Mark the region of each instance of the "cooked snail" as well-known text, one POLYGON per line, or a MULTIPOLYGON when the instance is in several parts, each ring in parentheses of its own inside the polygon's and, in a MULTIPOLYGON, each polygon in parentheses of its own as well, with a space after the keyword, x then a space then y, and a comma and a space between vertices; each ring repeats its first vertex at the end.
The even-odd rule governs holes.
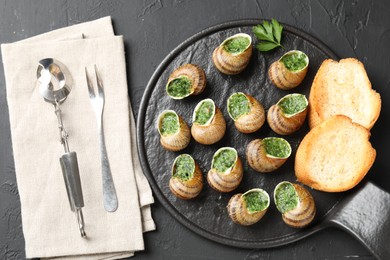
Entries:
POLYGON ((316 209, 314 200, 310 193, 306 189, 299 185, 284 181, 277 185, 274 191, 274 200, 277 208, 282 214, 283 221, 288 225, 292 227, 299 228, 304 227, 311 223, 314 218, 316 213, 316 209))
POLYGON ((304 122, 307 114, 308 101, 304 95, 300 94, 289 94, 280 99, 279 101, 268 110, 267 116, 267 120, 269 125, 273 131, 281 135, 286 135, 291 134, 295 132, 300 129, 304 122))
POLYGON ((157 128, 160 135, 160 142, 162 146, 166 149, 170 151, 179 151, 187 147, 191 139, 190 130, 188 126, 184 120, 179 116, 178 116, 176 112, 172 110, 164 110, 159 116, 157 122, 157 128))
POLYGON ((212 60, 216 68, 221 72, 228 75, 238 74, 247 66, 250 60, 252 53, 252 40, 249 34, 242 33, 238 33, 228 38, 221 43, 214 51, 212 55, 212 60))
POLYGON ((219 108, 215 105, 214 101, 210 99, 204 99, 198 103, 194 110, 193 117, 193 123, 191 129, 191 133, 195 140, 200 143, 206 145, 213 144, 221 140, 225 133, 226 129, 226 123, 222 113, 219 108))
POLYGON ((273 84, 279 88, 284 90, 288 90, 293 88, 297 86, 302 82, 306 75, 308 68, 309 63, 309 59, 307 55, 301 51, 297 50, 291 50, 286 53, 278 60, 272 63, 268 71, 269 77, 273 84))
POLYGON ((198 165, 195 161, 190 155, 186 154, 182 154, 177 157, 174 161, 172 168, 172 174, 171 178, 169 182, 169 186, 172 193, 179 198, 187 200, 196 197, 201 191, 203 187, 203 178, 202 173, 198 165))
POLYGON ((211 168, 208 173, 207 178, 209 185, 214 189, 220 192, 229 192, 237 188, 241 181, 243 177, 243 168, 242 163, 239 157, 237 152, 234 148, 228 147, 223 147, 216 151, 213 157, 212 162, 211 168))
POLYGON ((204 89, 206 85, 206 76, 204 70, 198 66, 193 64, 185 64, 174 70, 170 76, 169 75, 168 81, 166 85, 166 91, 169 96, 174 99, 182 99, 190 95, 197 95, 201 93, 204 89))
POLYGON ((271 172, 277 169, 285 163, 291 154, 292 150, 290 144, 286 140, 282 138, 272 137, 268 137, 263 139, 256 139, 250 142, 247 147, 246 152, 247 160, 250 167, 259 172, 271 172))
POLYGON ((248 226, 257 223, 265 214, 269 206, 270 202, 269 196, 267 192, 259 188, 255 188, 248 191, 243 194, 241 193, 235 195, 230 199, 227 207, 228 213, 233 222, 241 225, 248 226))
POLYGON ((229 116, 233 119, 236 127, 240 132, 245 133, 251 133, 255 132, 261 128, 264 123, 265 119, 265 112, 263 107, 256 99, 249 95, 239 92, 238 92, 231 95, 228 99, 227 104, 229 116))

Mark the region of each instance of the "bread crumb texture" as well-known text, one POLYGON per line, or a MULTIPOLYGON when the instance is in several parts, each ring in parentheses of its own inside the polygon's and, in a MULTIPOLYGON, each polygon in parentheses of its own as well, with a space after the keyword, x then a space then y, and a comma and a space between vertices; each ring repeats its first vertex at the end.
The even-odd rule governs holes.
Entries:
POLYGON ((369 141, 370 133, 367 129, 359 124, 353 122, 349 117, 342 115, 331 116, 331 117, 313 129, 304 137, 297 150, 295 162, 295 171, 297 180, 317 190, 332 192, 339 192, 348 190, 354 187, 362 180, 369 170, 374 162, 376 156, 376 152, 369 141))
POLYGON ((318 70, 312 85, 309 97, 309 124, 311 129, 332 116, 340 114, 345 115, 351 118, 353 122, 356 122, 370 130, 379 117, 381 106, 381 100, 380 96, 372 87, 363 64, 356 59, 352 58, 343 59, 338 62, 330 59, 324 61, 318 70))

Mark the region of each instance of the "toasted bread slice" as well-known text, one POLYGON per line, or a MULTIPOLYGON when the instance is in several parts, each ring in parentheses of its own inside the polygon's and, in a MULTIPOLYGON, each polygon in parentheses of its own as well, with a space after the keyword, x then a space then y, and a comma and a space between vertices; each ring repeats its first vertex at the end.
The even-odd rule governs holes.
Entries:
POLYGON ((353 122, 349 117, 342 115, 336 115, 331 117, 310 131, 304 138, 300 144, 297 151, 295 161, 295 172, 297 180, 315 189, 330 192, 339 192, 349 190, 358 184, 368 172, 374 162, 376 156, 376 152, 369 141, 370 131, 359 124, 353 122))
POLYGON ((318 70, 312 85, 309 97, 309 113, 308 118, 310 128, 313 128, 331 116, 339 114, 345 115, 351 118, 353 122, 357 122, 368 129, 371 129, 378 118, 380 113, 381 105, 380 95, 372 89, 371 84, 369 80, 363 64, 356 59, 352 58, 343 59, 338 62, 330 59, 324 61, 318 70))

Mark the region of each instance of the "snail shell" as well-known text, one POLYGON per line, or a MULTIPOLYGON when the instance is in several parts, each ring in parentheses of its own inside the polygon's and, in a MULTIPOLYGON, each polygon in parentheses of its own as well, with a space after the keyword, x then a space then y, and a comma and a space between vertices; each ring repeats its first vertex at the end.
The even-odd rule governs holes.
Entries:
POLYGON ((191 156, 187 154, 182 154, 177 157, 174 161, 172 168, 172 176, 169 182, 169 186, 172 193, 177 197, 185 200, 194 198, 199 195, 203 187, 203 178, 202 173, 199 166, 191 156), (181 171, 186 170, 188 171, 185 176, 180 175, 176 174, 179 167, 181 171))
POLYGON ((186 123, 175 111, 171 110, 164 110, 159 116, 157 122, 157 128, 160 135, 160 142, 162 146, 166 149, 170 151, 179 151, 187 147, 191 139, 190 130, 186 123), (171 133, 164 133, 164 120, 166 115, 170 116, 170 120, 174 121, 170 123, 176 124, 176 130, 171 133))
POLYGON ((303 187, 299 185, 284 181, 277 185, 274 191, 274 200, 278 209, 282 214, 283 221, 288 225, 295 228, 300 228, 304 227, 308 225, 312 222, 314 218, 316 213, 316 209, 314 200, 311 194, 303 187), (294 189, 295 193, 292 197, 288 196, 282 199, 284 200, 288 200, 293 206, 284 208, 279 198, 279 193, 285 191, 285 188, 294 189))
POLYGON ((236 194, 230 198, 227 208, 228 213, 233 222, 241 225, 248 226, 257 223, 265 214, 270 204, 270 200, 269 196, 267 192, 259 188, 255 188, 248 191, 243 194, 242 193, 236 194), (258 199, 262 203, 261 207, 257 208, 252 208, 247 202, 249 197, 252 197, 249 199, 258 199))
POLYGON ((256 99, 249 95, 247 95, 241 92, 233 93, 229 98, 227 102, 228 112, 230 116, 234 121, 236 127, 240 132, 245 133, 252 133, 257 131, 261 128, 264 123, 265 119, 265 111, 263 107, 256 99), (243 114, 238 116, 238 117, 234 115, 233 111, 232 111, 235 100, 240 103, 244 102, 244 104, 248 102, 248 111, 243 114), (236 98, 245 97, 246 101, 245 100, 241 101, 236 98))
POLYGON ((252 53, 252 41, 251 37, 247 34, 243 33, 238 33, 228 38, 221 43, 213 52, 212 56, 212 60, 215 66, 220 72, 228 75, 232 75, 240 73, 248 64, 250 60, 252 53), (235 39, 241 38, 239 37, 243 37, 248 40, 248 44, 245 49, 240 52, 231 52, 227 51, 226 47, 228 43, 235 39))
POLYGON ((255 171, 264 173, 267 172, 271 172, 277 169, 285 163, 291 154, 291 147, 289 143, 285 139, 281 138, 273 137, 268 137, 263 139, 256 139, 250 142, 247 147, 246 152, 247 159, 248 163, 255 171), (280 155, 271 150, 267 149, 267 145, 272 145, 272 142, 280 147, 279 151, 282 152, 280 155), (280 151, 281 149, 284 151, 280 151))
POLYGON ((280 59, 271 64, 270 69, 269 67, 268 74, 270 79, 273 84, 279 88, 284 90, 288 90, 293 88, 297 86, 302 82, 306 75, 308 70, 309 60, 308 56, 304 53, 298 50, 291 50, 283 55, 280 59), (297 70, 289 70, 283 61, 283 59, 291 55, 302 55, 305 61, 305 66, 297 70))
POLYGON ((194 110, 193 117, 193 123, 191 127, 191 133, 195 140, 200 143, 206 145, 214 144, 215 143, 222 139, 226 131, 226 123, 222 113, 218 107, 217 107, 212 99, 204 99, 198 103, 194 110), (198 122, 197 117, 197 113, 202 109, 202 105, 206 103, 212 104, 212 111, 211 115, 206 122, 198 122))
POLYGON ((169 77, 166 86, 166 91, 169 96, 174 99, 182 99, 190 95, 197 95, 201 93, 204 89, 207 81, 206 76, 204 70, 200 67, 196 65, 192 64, 184 64, 173 71, 169 77), (190 88, 188 92, 183 93, 183 95, 174 95, 170 88, 172 83, 176 80, 184 80, 188 83, 190 88))
POLYGON ((233 148, 229 147, 223 147, 216 151, 213 157, 212 164, 207 176, 207 180, 210 186, 217 191, 222 192, 229 192, 237 188, 241 181, 243 177, 243 168, 242 163, 238 155, 237 151, 233 148), (229 152, 233 152, 235 155, 234 162, 228 168, 221 171, 221 169, 217 169, 217 164, 219 164, 219 156, 225 157, 229 152))
POLYGON ((293 133, 300 129, 304 122, 307 114, 308 102, 305 96, 301 94, 290 94, 285 96, 281 99, 274 105, 269 108, 267 115, 267 121, 272 130, 277 133, 281 135, 288 135, 293 133), (285 112, 284 105, 285 101, 289 102, 289 100, 293 102, 302 102, 303 100, 302 106, 298 107, 298 109, 292 113, 289 114, 285 112), (300 101, 297 99, 301 99, 300 101))

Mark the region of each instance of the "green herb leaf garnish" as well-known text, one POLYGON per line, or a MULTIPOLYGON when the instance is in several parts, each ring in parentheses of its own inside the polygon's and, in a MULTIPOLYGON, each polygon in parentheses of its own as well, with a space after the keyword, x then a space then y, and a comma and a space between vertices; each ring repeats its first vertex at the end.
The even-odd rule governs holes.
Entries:
POLYGON ((273 49, 277 47, 284 47, 280 44, 283 27, 276 19, 272 19, 271 24, 267 21, 265 21, 261 24, 257 25, 252 28, 252 31, 260 42, 256 45, 256 48, 260 51, 268 51, 273 49))

